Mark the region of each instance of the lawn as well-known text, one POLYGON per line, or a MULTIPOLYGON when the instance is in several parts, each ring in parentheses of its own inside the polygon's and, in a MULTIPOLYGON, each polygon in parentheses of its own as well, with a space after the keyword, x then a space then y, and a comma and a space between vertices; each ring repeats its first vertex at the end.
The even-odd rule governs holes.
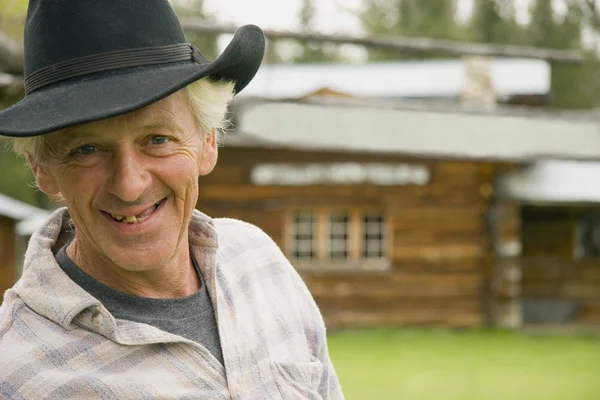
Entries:
POLYGON ((330 352, 347 399, 358 400, 400 399, 405 400, 543 400, 600 400, 600 337, 583 336, 531 335, 502 332, 456 332, 436 330, 408 330, 381 329, 377 330, 329 333, 330 352))

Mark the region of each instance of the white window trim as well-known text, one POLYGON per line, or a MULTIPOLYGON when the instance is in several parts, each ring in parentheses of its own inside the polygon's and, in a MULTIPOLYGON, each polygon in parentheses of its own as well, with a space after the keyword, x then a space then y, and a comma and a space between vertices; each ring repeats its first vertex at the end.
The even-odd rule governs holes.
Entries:
POLYGON ((327 272, 380 271, 386 271, 391 268, 392 240, 392 228, 390 219, 386 217, 386 211, 379 208, 369 207, 316 207, 312 208, 300 208, 288 211, 285 220, 285 247, 287 256, 298 271, 327 272), (316 221, 316 238, 317 246, 316 250, 317 258, 312 260, 293 258, 293 252, 294 216, 303 212, 314 214, 316 221), (329 214, 347 212, 349 216, 348 243, 348 260, 329 259, 329 214), (383 217, 383 258, 363 258, 363 228, 362 217, 369 213, 381 213, 383 217))

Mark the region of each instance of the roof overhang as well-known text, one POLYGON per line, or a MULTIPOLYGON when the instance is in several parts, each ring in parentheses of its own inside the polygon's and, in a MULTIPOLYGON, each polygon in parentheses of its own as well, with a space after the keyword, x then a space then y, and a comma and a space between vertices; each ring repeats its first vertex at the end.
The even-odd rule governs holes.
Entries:
POLYGON ((587 162, 568 160, 547 160, 533 163, 518 170, 503 175, 498 178, 495 185, 496 193, 500 199, 515 200, 525 203, 551 204, 564 203, 600 203, 600 162, 587 162))
POLYGON ((254 101, 238 106, 236 110, 237 129, 256 143, 262 142, 273 147, 283 147, 310 150, 381 153, 479 160, 492 160, 515 162, 527 162, 538 159, 561 159, 600 160, 600 119, 596 113, 555 113, 527 110, 471 110, 455 106, 448 107, 432 105, 412 106, 370 102, 361 104, 352 101, 327 103, 288 101, 254 101))

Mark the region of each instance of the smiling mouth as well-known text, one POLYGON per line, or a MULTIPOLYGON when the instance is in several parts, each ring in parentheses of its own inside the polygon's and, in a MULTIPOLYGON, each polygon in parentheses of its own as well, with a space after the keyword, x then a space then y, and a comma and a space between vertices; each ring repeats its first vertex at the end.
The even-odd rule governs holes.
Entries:
POLYGON ((141 213, 137 215, 123 215, 108 213, 113 219, 118 222, 128 224, 135 224, 139 223, 143 221, 153 214, 156 210, 166 199, 166 198, 156 203, 141 213))

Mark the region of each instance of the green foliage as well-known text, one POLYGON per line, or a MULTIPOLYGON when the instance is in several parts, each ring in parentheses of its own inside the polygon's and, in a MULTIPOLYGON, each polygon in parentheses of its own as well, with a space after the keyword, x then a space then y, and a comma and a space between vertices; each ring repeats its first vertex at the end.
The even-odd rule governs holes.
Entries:
POLYGON ((0 137, 0 192, 19 200, 36 206, 42 208, 49 208, 51 203, 47 196, 43 193, 35 188, 33 175, 25 160, 16 156, 12 151, 8 149, 8 141, 4 138, 0 137))
MULTIPOLYGON (((587 1, 580 2, 570 1, 567 5, 566 14, 561 18, 555 14, 549 1, 541 0, 534 0, 531 5, 531 20, 528 26, 528 44, 534 46, 563 49, 583 49, 582 42, 582 32, 584 28, 597 29, 598 25, 598 15, 595 5, 587 1)), ((581 65, 556 64, 552 66, 551 87, 552 85, 551 106, 555 108, 582 108, 597 107, 600 103, 599 81, 600 77, 599 61, 596 53, 588 51, 585 62, 581 65)))
MULTIPOLYGON (((417 0, 372 0, 367 2, 367 6, 360 16, 361 21, 367 32, 377 35, 386 36, 426 37, 440 39, 461 40, 465 38, 465 29, 457 24, 455 18, 455 3, 451 0, 431 0, 427 1, 417 0)), ((378 50, 368 50, 370 60, 388 60, 410 58, 415 58, 415 54, 401 54, 378 50)), ((419 55, 420 58, 426 58, 435 57, 435 55, 419 55)))
POLYGON ((7 35, 18 42, 22 42, 23 36, 23 29, 29 0, 0 0, 0 30, 7 35))
POLYGON ((515 9, 512 0, 475 0, 473 14, 471 18, 469 29, 469 39, 476 42, 487 43, 512 44, 525 44, 525 27, 521 26, 516 20, 515 9))
MULTIPOLYGON (((327 44, 305 41, 300 43, 300 50, 298 55, 292 58, 291 62, 298 63, 319 63, 337 61, 341 59, 337 53, 337 46, 332 46, 327 44)), ((314 0, 302 0, 302 5, 299 17, 302 30, 308 32, 314 31, 314 22, 316 15, 316 10, 314 0)))
MULTIPOLYGON (((171 2, 177 14, 181 18, 195 18, 207 20, 213 22, 215 21, 214 16, 207 14, 204 10, 204 0, 190 0, 184 1, 180 0, 171 2)), ((187 38, 190 43, 194 44, 207 59, 212 60, 216 59, 218 56, 217 35, 203 34, 188 33, 187 38)))
MULTIPOLYGON (((508 44, 563 49, 582 49, 582 31, 587 30, 596 35, 600 32, 600 16, 596 0, 564 0, 567 7, 565 16, 557 16, 550 0, 531 0, 530 5, 530 22, 524 26, 516 20, 515 0, 475 0, 472 14, 466 25, 459 25, 456 20, 456 2, 452 0, 367 0, 365 9, 359 15, 366 31, 371 34, 396 36, 423 37, 484 43, 508 44)), ((580 65, 552 64, 550 107, 558 108, 587 108, 600 106, 600 62, 595 51, 587 50, 585 62, 580 65)), ((433 55, 399 54, 386 51, 369 50, 369 60, 429 58, 433 55)))

